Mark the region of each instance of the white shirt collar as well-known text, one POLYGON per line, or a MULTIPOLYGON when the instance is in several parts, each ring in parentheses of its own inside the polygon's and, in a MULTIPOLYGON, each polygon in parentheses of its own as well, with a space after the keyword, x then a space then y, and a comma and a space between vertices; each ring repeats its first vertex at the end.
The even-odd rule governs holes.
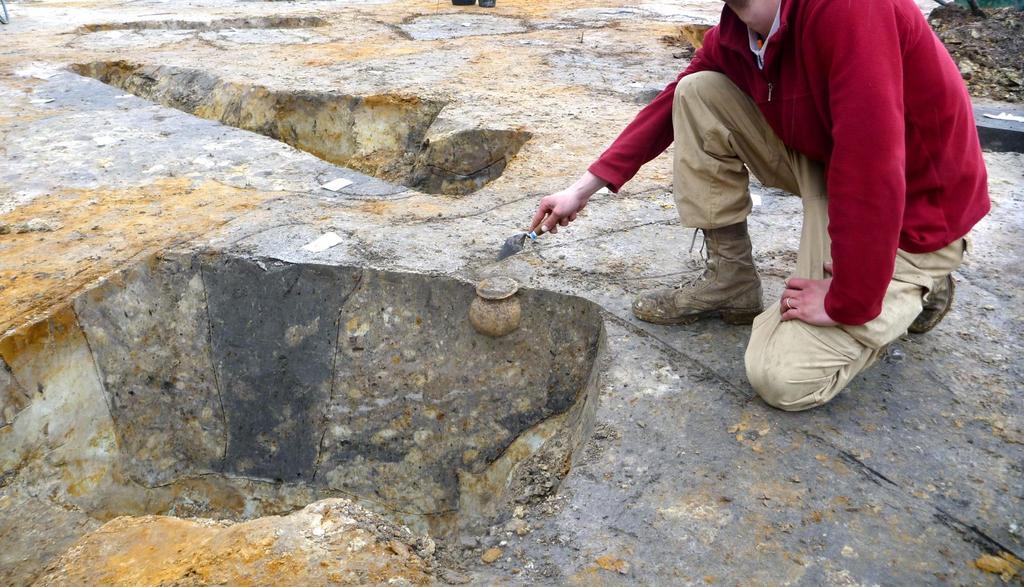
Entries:
POLYGON ((754 53, 757 58, 759 67, 763 68, 763 60, 766 49, 771 38, 777 31, 780 25, 781 1, 780 1, 774 19, 768 34, 765 38, 760 49, 757 46, 757 33, 748 27, 748 35, 750 50, 754 53))

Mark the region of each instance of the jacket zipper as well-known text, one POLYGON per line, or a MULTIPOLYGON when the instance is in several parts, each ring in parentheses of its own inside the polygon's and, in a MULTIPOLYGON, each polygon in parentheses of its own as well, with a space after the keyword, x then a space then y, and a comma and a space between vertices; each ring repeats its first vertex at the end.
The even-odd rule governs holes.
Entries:
POLYGON ((771 102, 772 98, 773 86, 775 85, 771 82, 769 82, 768 85, 768 102, 771 102))

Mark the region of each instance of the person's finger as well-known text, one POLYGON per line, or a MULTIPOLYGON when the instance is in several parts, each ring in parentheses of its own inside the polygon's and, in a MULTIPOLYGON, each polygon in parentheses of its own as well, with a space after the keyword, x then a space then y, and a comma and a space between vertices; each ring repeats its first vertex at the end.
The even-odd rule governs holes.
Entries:
POLYGON ((824 270, 827 274, 832 275, 833 273, 833 266, 832 262, 828 262, 824 263, 824 270))
POLYGON ((531 232, 538 231, 546 219, 546 214, 545 216, 541 216, 541 218, 532 222, 530 227, 527 232, 531 232))
POLYGON ((802 307, 802 292, 798 290, 786 290, 780 300, 780 306, 783 313, 784 314, 789 311, 794 311, 802 307))
POLYGON ((570 221, 569 217, 564 217, 559 221, 559 225, 564 227, 568 225, 570 221))
POLYGON ((791 289, 787 288, 783 293, 781 297, 784 300, 788 298, 799 297, 803 290, 791 289))
POLYGON ((787 309, 782 315, 781 320, 786 321, 800 318, 800 313, 799 309, 787 309))
POLYGON ((795 277, 789 279, 786 283, 787 289, 801 290, 807 287, 813 280, 795 277))
POLYGON ((571 221, 575 221, 577 217, 577 213, 575 212, 569 216, 569 220, 571 221))
POLYGON ((563 218, 553 209, 544 220, 542 224, 545 232, 550 232, 555 233, 557 227, 563 218))
POLYGON ((557 234, 558 230, 558 226, 559 225, 555 224, 549 229, 545 228, 545 232, 547 232, 551 234, 557 234))
POLYGON ((541 224, 544 219, 553 208, 553 205, 549 202, 547 198, 542 198, 539 204, 538 208, 531 221, 531 231, 536 229, 541 224))

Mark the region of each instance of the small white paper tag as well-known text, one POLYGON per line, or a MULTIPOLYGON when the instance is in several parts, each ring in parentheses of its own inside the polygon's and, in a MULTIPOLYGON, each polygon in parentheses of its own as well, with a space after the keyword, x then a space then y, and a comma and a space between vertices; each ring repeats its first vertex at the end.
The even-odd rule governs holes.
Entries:
POLYGON ((42 99, 38 99, 30 100, 30 103, 34 105, 41 105, 51 103, 55 101, 55 99, 51 98, 46 98, 42 99))
POLYGON ((304 250, 315 253, 324 251, 341 243, 342 239, 339 235, 334 232, 328 232, 315 240, 302 247, 304 250))
POLYGON ((762 196, 758 194, 751 194, 751 197, 753 206, 758 206, 762 205, 763 201, 762 196))
POLYGON ((107 136, 100 136, 93 138, 94 143, 99 146, 109 146, 119 141, 115 137, 107 136))
POLYGON ((322 185, 321 187, 327 190, 337 192, 354 183, 353 181, 345 178, 338 178, 322 185))

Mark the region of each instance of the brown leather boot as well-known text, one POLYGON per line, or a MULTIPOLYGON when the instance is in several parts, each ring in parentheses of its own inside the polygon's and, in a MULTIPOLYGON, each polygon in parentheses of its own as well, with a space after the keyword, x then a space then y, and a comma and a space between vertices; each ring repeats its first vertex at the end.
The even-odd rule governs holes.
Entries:
POLYGON ((938 281, 925 297, 922 311, 907 330, 911 333, 922 334, 934 329, 952 307, 955 289, 955 282, 952 275, 947 275, 938 281))
POLYGON ((632 309, 635 316, 642 320, 657 324, 688 324, 706 316, 719 314, 727 324, 749 324, 763 309, 761 283, 753 262, 751 246, 746 221, 721 228, 703 230, 707 247, 707 259, 704 271, 699 275, 671 288, 665 288, 641 294, 633 303, 632 309))

